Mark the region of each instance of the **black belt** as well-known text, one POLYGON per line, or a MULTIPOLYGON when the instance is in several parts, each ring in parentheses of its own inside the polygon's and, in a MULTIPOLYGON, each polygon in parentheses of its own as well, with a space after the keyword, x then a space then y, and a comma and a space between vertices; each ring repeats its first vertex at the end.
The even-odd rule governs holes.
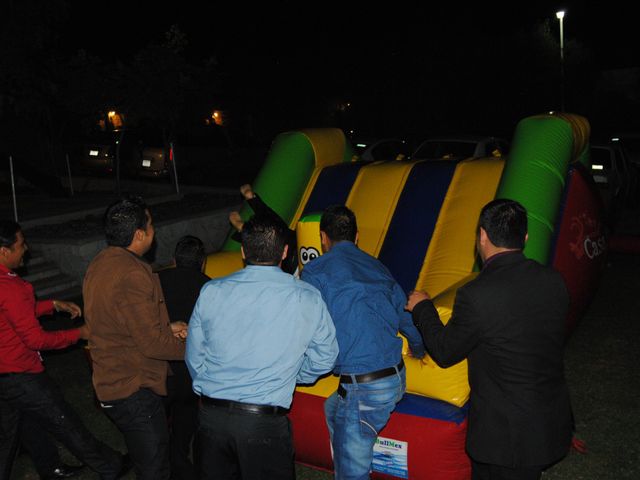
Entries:
POLYGON ((354 383, 354 378, 356 383, 366 383, 389 376, 401 371, 404 366, 403 360, 401 360, 399 364, 395 366, 372 372, 364 374, 354 375, 344 375, 344 374, 340 376, 340 383, 354 383))
POLYGON ((201 398, 202 403, 216 406, 217 407, 222 407, 230 411, 236 410, 254 414, 277 416, 286 415, 289 410, 279 406, 261 405, 238 402, 230 400, 210 398, 203 395, 201 398))

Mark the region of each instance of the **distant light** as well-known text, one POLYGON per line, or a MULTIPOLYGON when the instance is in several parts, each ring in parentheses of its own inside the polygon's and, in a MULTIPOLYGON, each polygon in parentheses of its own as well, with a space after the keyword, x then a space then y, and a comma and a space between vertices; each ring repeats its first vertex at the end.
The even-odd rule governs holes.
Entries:
POLYGON ((360 148, 365 148, 367 145, 363 143, 357 143, 356 146, 360 148))
POLYGON ((107 119, 114 131, 119 131, 117 130, 124 126, 123 125, 124 121, 123 116, 122 114, 115 111, 109 111, 107 114, 107 119))
POLYGON ((221 126, 224 124, 223 113, 221 110, 213 110, 211 117, 216 125, 221 126))
POLYGON ((615 142, 620 141, 620 138, 618 137, 614 137, 610 139, 612 140, 610 141, 615 142))
POLYGON ((593 164, 591 167, 592 170, 604 170, 603 165, 593 164))
POLYGON ((557 19, 562 19, 564 17, 565 13, 565 11, 561 10, 563 11, 560 11, 556 12, 556 15, 557 19))
POLYGON ((354 130, 350 130, 349 132, 350 134, 354 134, 354 130))

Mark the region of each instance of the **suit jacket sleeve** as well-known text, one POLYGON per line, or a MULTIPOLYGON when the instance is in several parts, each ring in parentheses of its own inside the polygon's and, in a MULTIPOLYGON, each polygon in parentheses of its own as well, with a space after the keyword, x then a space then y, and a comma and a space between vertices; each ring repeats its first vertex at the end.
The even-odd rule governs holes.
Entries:
POLYGON ((454 304, 452 316, 447 325, 443 325, 436 309, 431 300, 425 300, 416 305, 413 310, 413 319, 416 326, 421 333, 428 352, 440 367, 445 368, 453 365, 465 359, 478 342, 482 333, 480 320, 477 310, 474 306, 469 294, 463 288, 458 290, 454 304))

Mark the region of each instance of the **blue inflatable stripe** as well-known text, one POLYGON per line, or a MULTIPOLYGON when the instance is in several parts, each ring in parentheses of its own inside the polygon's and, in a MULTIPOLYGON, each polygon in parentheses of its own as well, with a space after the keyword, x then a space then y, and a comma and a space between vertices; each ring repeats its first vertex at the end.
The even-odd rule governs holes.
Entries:
POLYGON ((460 408, 446 402, 418 395, 410 394, 405 394, 402 399, 395 408, 395 412, 419 417, 428 418, 452 422, 459 425, 466 419, 469 408, 468 402, 460 408))
POLYGON ((443 201, 448 189, 456 166, 455 162, 438 162, 423 162, 415 164, 412 169, 401 194, 378 258, 387 266, 396 280, 407 293, 414 288, 424 261, 425 257, 443 201))
POLYGON ((342 164, 326 167, 321 171, 314 187, 304 208, 303 217, 308 214, 321 212, 327 207, 333 204, 345 204, 352 187, 360 169, 365 164, 361 162, 342 164))

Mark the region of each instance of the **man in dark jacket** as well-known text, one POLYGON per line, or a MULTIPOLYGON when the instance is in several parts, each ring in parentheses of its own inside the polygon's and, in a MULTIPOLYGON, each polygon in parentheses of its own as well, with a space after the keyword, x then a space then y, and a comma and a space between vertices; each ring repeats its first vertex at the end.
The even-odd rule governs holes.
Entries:
MULTIPOLYGON (((178 480, 187 480, 196 478, 193 465, 189 459, 190 446, 197 427, 198 397, 193 391, 191 378, 184 361, 170 361, 170 366, 173 373, 167 379, 168 394, 165 401, 165 406, 170 422, 170 446, 169 450, 172 478, 178 480)), ((187 235, 177 241, 174 254, 175 268, 168 268, 158 272, 171 323, 180 322, 188 323, 202 286, 211 279, 202 272, 206 256, 203 242, 195 236, 187 235)))
POLYGON ((450 322, 443 326, 429 296, 423 292, 412 292, 407 305, 432 357, 443 369, 467 358, 469 367, 470 403, 467 451, 472 460, 473 480, 538 480, 546 467, 564 457, 569 450, 572 434, 572 416, 568 389, 564 377, 563 353, 565 320, 570 300, 561 275, 551 268, 528 259, 522 253, 527 237, 527 212, 518 202, 500 199, 489 203, 481 210, 477 239, 477 250, 483 262, 483 269, 476 278, 458 290, 450 322))

